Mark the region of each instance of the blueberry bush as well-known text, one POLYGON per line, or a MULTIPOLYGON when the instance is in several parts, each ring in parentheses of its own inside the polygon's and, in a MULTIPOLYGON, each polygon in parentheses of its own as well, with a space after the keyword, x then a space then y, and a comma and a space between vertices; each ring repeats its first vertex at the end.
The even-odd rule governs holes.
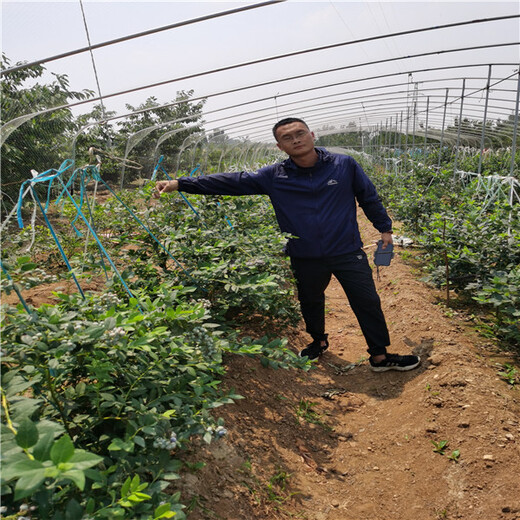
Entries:
MULTIPOLYGON (((365 166, 378 186, 379 191, 395 219, 403 223, 405 233, 412 236, 421 249, 421 256, 427 271, 427 280, 437 286, 458 292, 462 297, 478 303, 486 310, 491 312, 492 320, 488 327, 503 345, 517 347, 520 341, 520 299, 518 269, 520 262, 520 204, 514 198, 512 203, 508 191, 484 190, 478 183, 494 173, 489 168, 496 164, 498 154, 493 154, 486 160, 483 178, 475 178, 470 182, 453 172, 452 163, 439 168, 407 159, 407 167, 397 172, 386 172, 374 163, 365 162, 365 166)), ((477 159, 466 158, 466 166, 474 166, 477 159)), ((502 167, 512 159, 505 152, 502 167)))
MULTIPOLYGON (((81 286, 96 282, 100 289, 71 294, 56 289, 56 303, 25 308, 21 305, 2 305, 2 518, 97 519, 115 518, 132 519, 186 518, 179 494, 166 493, 166 488, 181 476, 183 453, 193 439, 201 438, 209 444, 225 435, 226 427, 215 410, 242 397, 220 388, 227 355, 257 356, 265 367, 309 369, 309 364, 296 356, 279 333, 299 320, 289 265, 282 250, 287 237, 278 231, 270 206, 261 197, 221 198, 190 197, 190 206, 176 193, 164 196, 159 203, 152 203, 152 184, 124 193, 92 207, 92 222, 119 274, 114 273, 79 219, 62 240, 76 245, 67 249, 72 270, 81 286)), ((70 278, 49 237, 35 239, 28 253, 32 230, 30 226, 4 239, 2 263, 10 277, 2 277, 2 289, 7 295, 16 287, 21 291, 56 286, 70 278)), ((78 210, 65 200, 54 215, 62 235, 78 210)))

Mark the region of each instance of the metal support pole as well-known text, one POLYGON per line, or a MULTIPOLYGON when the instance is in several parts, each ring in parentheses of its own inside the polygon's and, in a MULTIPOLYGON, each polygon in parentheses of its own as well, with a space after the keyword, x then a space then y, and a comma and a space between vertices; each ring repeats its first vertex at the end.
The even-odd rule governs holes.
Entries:
POLYGON ((444 106, 443 117, 441 132, 441 137, 439 149, 438 160, 438 168, 440 168, 441 158, 443 145, 445 121, 447 108, 447 104, 449 89, 446 89, 446 93, 444 106))
POLYGON ((519 114, 520 89, 520 69, 518 73, 517 89, 516 104, 514 124, 513 131, 512 143, 511 156, 510 175, 512 178, 514 172, 516 149, 516 142, 518 126, 519 114))
POLYGON ((482 165, 483 153, 485 141, 485 131, 487 116, 488 102, 489 100, 490 84, 492 68, 492 65, 489 65, 487 82, 486 89, 486 95, 484 111, 484 115, 482 125, 482 130, 481 139, 479 160, 478 167, 478 174, 481 175, 482 165))
POLYGON ((388 140, 388 145, 389 151, 392 147, 392 129, 393 119, 391 115, 390 119, 389 128, 388 133, 389 131, 388 140))
POLYGON ((385 133, 384 138, 385 156, 386 154, 386 150, 388 146, 388 118, 386 118, 385 123, 385 133))
MULTIPOLYGON (((403 113, 401 110, 400 115, 400 123, 399 142, 399 147, 401 151, 403 151, 402 148, 401 144, 402 138, 403 117, 403 113)), ((404 163, 401 161, 400 165, 402 165, 404 163)), ((404 154, 402 153, 403 158, 404 160, 404 154)))
POLYGON ((408 149, 408 140, 409 126, 410 112, 410 108, 408 105, 407 110, 406 124, 405 141, 405 153, 407 153, 408 149))
MULTIPOLYGON (((396 149, 398 148, 397 139, 399 134, 398 129, 398 120, 399 116, 400 115, 396 114, 396 119, 394 139, 394 149, 396 149)), ((399 147, 400 149, 400 146, 399 147)))
POLYGON ((414 82, 413 103, 413 113, 412 134, 412 150, 415 150, 415 139, 417 111, 418 86, 418 82, 414 82))
POLYGON ((415 148, 415 144, 416 126, 417 104, 417 102, 415 98, 413 108, 413 122, 412 129, 413 127, 412 133, 413 131, 412 146, 412 150, 416 149, 415 148))
POLYGON ((455 180, 456 171, 457 171, 459 151, 460 143, 461 127, 463 114, 463 110, 465 91, 465 77, 463 80, 462 87, 460 107, 459 116, 459 121, 457 133, 456 153, 455 157, 453 170, 454 178, 455 180))
POLYGON ((361 152, 365 151, 364 150, 363 145, 363 136, 362 129, 361 118, 359 118, 359 144, 361 152))
POLYGON ((425 123, 425 136, 424 134, 425 147, 426 149, 427 143, 428 134, 428 130, 429 110, 429 105, 430 99, 428 96, 427 98, 426 112, 425 123))

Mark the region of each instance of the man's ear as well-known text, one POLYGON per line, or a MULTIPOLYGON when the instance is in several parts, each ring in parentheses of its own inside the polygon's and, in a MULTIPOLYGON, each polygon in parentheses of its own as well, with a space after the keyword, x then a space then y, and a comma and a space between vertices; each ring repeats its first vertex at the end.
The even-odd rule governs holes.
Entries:
POLYGON ((282 147, 279 142, 276 142, 276 146, 281 150, 284 151, 282 147))

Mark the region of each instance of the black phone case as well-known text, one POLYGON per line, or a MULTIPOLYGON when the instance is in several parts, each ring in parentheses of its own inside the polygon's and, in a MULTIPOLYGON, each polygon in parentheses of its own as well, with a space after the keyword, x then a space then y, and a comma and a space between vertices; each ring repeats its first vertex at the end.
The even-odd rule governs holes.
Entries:
POLYGON ((393 244, 388 244, 384 250, 382 249, 383 241, 379 240, 377 244, 377 248, 374 254, 374 261, 375 265, 380 266, 386 266, 390 265, 391 260, 394 256, 393 249, 393 244))

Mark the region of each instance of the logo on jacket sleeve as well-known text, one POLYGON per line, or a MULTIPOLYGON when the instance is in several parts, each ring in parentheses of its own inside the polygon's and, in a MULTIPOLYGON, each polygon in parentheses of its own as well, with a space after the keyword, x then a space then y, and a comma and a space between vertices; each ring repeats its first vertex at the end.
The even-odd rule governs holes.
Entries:
POLYGON ((333 185, 337 185, 338 183, 338 181, 334 179, 330 179, 327 183, 327 185, 331 186, 333 185))

